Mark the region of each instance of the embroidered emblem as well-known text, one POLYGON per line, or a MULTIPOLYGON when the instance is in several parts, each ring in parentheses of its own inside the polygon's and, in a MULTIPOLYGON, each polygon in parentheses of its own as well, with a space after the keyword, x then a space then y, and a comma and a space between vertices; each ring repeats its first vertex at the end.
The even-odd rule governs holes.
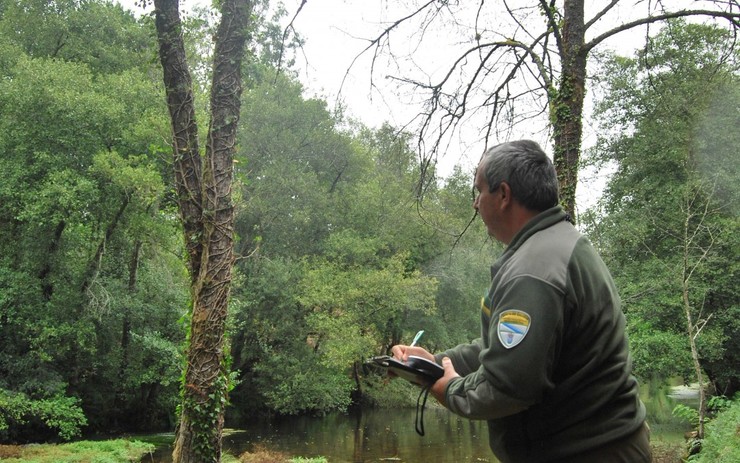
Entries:
POLYGON ((531 318, 527 313, 516 310, 506 310, 500 314, 497 328, 499 340, 505 348, 510 349, 522 342, 528 331, 531 324, 531 318))

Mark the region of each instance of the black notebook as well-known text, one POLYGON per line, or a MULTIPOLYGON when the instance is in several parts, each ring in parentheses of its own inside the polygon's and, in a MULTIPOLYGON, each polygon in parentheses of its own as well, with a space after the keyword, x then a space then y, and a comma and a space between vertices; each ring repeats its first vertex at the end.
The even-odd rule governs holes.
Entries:
POLYGON ((444 371, 443 367, 433 362, 421 357, 415 356, 410 356, 406 362, 401 361, 390 356, 381 356, 371 358, 368 363, 384 368, 400 377, 418 385, 425 386, 429 386, 435 382, 444 375, 444 371))

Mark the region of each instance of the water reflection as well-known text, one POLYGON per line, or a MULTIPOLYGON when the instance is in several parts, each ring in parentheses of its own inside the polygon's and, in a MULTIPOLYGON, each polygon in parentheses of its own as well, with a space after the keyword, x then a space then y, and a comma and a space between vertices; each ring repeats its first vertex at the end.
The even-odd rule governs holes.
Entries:
MULTIPOLYGON (((312 457, 323 456, 331 463, 355 463, 393 461, 409 463, 421 463, 498 462, 488 447, 487 427, 484 422, 461 419, 445 410, 428 408, 424 415, 425 436, 419 436, 414 430, 415 410, 371 410, 350 414, 335 414, 322 417, 292 417, 265 423, 254 423, 240 430, 231 430, 225 433, 223 444, 224 451, 234 455, 253 450, 257 446, 286 453, 292 456, 312 457)), ((155 463, 171 462, 170 449, 160 449, 155 456, 155 463)))
POLYGON ((349 414, 334 414, 322 418, 296 417, 248 428, 241 432, 230 435, 223 440, 225 449, 237 455, 259 444, 298 456, 308 457, 323 456, 333 463, 356 463, 386 461, 397 461, 413 463, 430 462, 448 463, 459 462, 497 462, 488 447, 487 428, 483 422, 473 422, 456 417, 445 410, 428 409, 424 415, 425 436, 419 436, 414 430, 415 410, 371 410, 349 414))
MULTIPOLYGON (((445 463, 480 462, 499 463, 488 447, 487 427, 485 422, 462 419, 443 409, 427 407, 424 418, 425 436, 418 436, 414 431, 415 409, 367 410, 350 414, 334 414, 321 417, 290 417, 269 422, 251 423, 238 430, 225 430, 223 442, 224 451, 237 456, 256 447, 282 452, 292 456, 311 457, 324 456, 331 463, 399 462, 410 463, 445 463)), ((652 386, 644 385, 643 397, 648 409, 648 422, 652 428, 652 441, 683 442, 683 434, 691 428, 671 415, 671 411, 679 399, 691 400, 695 394, 684 393, 675 398, 677 388, 658 384, 652 386)), ((171 447, 161 446, 150 461, 154 463, 171 463, 171 447)), ((173 436, 165 441, 174 442, 173 436)))

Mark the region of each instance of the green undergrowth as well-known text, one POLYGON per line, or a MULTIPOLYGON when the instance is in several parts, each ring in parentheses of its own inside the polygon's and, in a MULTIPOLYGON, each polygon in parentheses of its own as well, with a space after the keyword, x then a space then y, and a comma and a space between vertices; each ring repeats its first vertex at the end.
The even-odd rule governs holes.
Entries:
POLYGON ((154 445, 137 441, 132 441, 121 439, 101 441, 83 441, 61 444, 33 444, 20 446, 0 445, 0 459, 5 463, 124 463, 141 461, 142 457, 154 451, 154 445))
POLYGON ((736 395, 735 399, 713 419, 706 426, 705 437, 702 443, 700 454, 689 458, 689 462, 710 463, 733 463, 740 462, 740 397, 736 395))

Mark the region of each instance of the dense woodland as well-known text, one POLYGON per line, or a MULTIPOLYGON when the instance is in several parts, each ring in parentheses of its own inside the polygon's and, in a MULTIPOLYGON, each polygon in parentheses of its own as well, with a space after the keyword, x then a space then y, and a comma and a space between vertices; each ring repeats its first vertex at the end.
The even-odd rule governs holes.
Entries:
MULTIPOLYGON (((172 429, 177 419, 190 305, 185 247, 172 174, 171 136, 152 15, 138 17, 116 5, 96 0, 0 0, 0 317, 0 443, 72 438, 84 432, 172 429)), ((500 250, 472 214, 472 172, 457 168, 451 175, 437 175, 419 194, 421 168, 412 135, 389 125, 373 128, 328 108, 325 101, 308 97, 290 67, 291 42, 282 55, 282 32, 264 3, 254 10, 253 43, 246 63, 235 172, 237 259, 229 309, 228 336, 231 383, 227 424, 262 414, 328 413, 354 406, 392 406, 415 393, 399 382, 387 382, 363 363, 424 328, 423 344, 433 351, 475 338, 479 329, 477 308, 488 281, 488 267, 500 250)), ((721 29, 678 21, 664 28, 635 58, 600 55, 592 83, 601 137, 587 154, 588 162, 615 168, 599 206, 581 216, 581 226, 600 250, 621 288, 638 378, 653 385, 673 376, 695 382, 694 357, 715 393, 730 397, 740 389, 740 290, 737 280, 740 243, 738 149, 738 56, 731 36, 721 29)), ((210 16, 204 13, 190 16, 183 26, 200 110, 206 111, 210 16)))

